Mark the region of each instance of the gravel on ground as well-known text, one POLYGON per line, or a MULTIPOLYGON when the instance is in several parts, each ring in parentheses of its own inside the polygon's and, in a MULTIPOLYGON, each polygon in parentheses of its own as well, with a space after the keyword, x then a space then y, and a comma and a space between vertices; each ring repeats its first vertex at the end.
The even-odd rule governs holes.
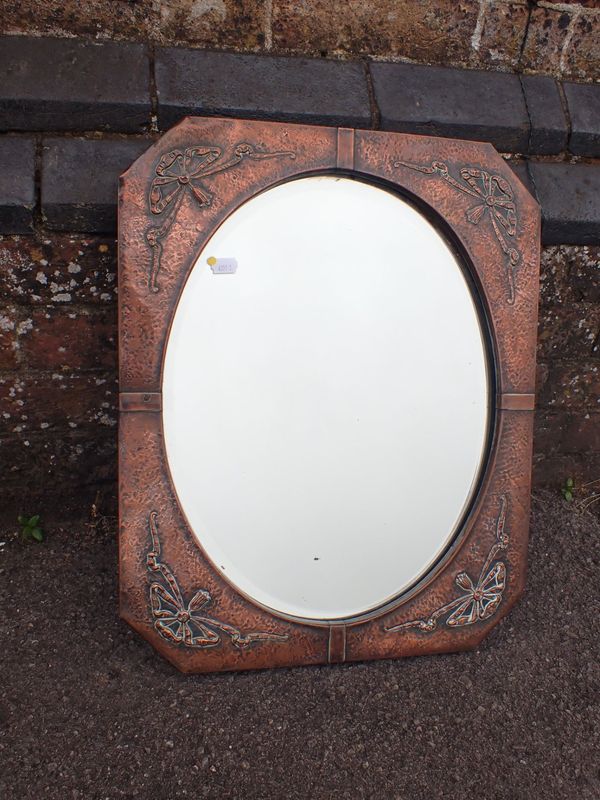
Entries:
POLYGON ((24 545, 10 532, 0 538, 0 696, 0 797, 4 800, 86 800, 205 798, 244 800, 361 800, 430 800, 434 798, 508 800, 597 800, 600 796, 600 698, 599 519, 590 512, 580 512, 547 491, 534 495, 527 594, 475 652, 325 667, 192 676, 180 675, 117 617, 116 525, 48 529, 45 543, 24 545))

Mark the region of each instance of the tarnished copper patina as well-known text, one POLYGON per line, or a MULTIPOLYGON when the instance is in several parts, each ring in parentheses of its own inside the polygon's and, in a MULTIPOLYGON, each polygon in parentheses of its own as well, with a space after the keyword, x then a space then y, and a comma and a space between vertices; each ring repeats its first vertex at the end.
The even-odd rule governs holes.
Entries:
POLYGON ((524 589, 528 532, 538 290, 540 213, 534 199, 490 144, 391 133, 214 118, 186 118, 149 149, 121 178, 119 232, 120 378, 120 607, 122 617, 181 671, 198 672, 327 663, 463 650, 475 647, 512 607, 524 589), (435 568, 409 592, 368 615, 333 624, 291 620, 266 610, 240 594, 213 568, 183 517, 170 476, 162 436, 161 372, 169 330, 183 286, 201 248, 225 218, 248 199, 274 185, 296 177, 335 172, 354 175, 388 186, 409 199, 440 228, 459 254, 474 282, 487 323, 496 392, 489 455, 479 489, 459 534, 435 568))

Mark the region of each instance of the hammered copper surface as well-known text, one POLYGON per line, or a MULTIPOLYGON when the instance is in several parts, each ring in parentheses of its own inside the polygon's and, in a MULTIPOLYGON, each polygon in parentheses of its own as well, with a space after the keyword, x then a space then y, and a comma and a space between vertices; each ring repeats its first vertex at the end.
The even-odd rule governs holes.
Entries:
POLYGON ((491 145, 401 134, 212 118, 187 118, 158 141, 121 177, 119 234, 120 372, 120 615, 182 671, 195 672, 338 662, 460 650, 475 647, 517 600, 524 587, 528 530, 539 261, 539 208, 531 196, 491 145), (442 230, 467 263, 488 322, 495 373, 497 407, 490 456, 479 491, 462 530, 440 563, 409 593, 367 616, 332 625, 285 619, 241 595, 214 569, 189 529, 177 501, 164 451, 160 410, 161 374, 166 342, 180 293, 200 249, 224 219, 250 197, 289 178, 326 172, 364 176, 406 195, 442 230))

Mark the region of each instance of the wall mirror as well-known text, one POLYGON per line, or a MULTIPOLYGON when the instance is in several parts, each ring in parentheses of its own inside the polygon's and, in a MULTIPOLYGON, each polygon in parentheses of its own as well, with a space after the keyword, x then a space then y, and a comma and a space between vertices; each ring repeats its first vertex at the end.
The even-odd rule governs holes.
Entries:
POLYGON ((528 527, 539 253, 539 210, 531 195, 490 145, 399 134, 211 118, 188 118, 165 135, 120 180, 120 587, 122 616, 180 669, 191 672, 348 661, 473 648, 507 612, 523 590, 528 527))

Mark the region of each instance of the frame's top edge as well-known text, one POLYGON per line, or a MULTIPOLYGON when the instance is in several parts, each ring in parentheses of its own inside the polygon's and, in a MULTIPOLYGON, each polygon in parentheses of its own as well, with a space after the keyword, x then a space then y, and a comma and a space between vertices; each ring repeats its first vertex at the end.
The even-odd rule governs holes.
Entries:
POLYGON ((436 149, 445 150, 459 143, 470 150, 472 154, 478 153, 483 157, 494 160, 497 169, 506 171, 506 174, 515 175, 491 142, 428 135, 428 134, 389 130, 375 130, 368 128, 362 128, 290 121, 279 119, 264 119, 195 114, 185 116, 153 142, 149 146, 120 176, 120 183, 127 181, 141 166, 142 170, 149 159, 153 160, 169 146, 180 146, 186 137, 186 132, 197 134, 199 126, 210 133, 212 128, 240 128, 240 134, 245 127, 250 132, 265 128, 302 132, 326 131, 335 136, 340 131, 353 132, 357 141, 364 140, 373 140, 406 142, 412 140, 437 145, 436 149))
MULTIPOLYGON (((508 163, 490 144, 405 133, 210 116, 187 116, 150 146, 121 178, 119 209, 119 259, 121 324, 130 340, 163 347, 168 320, 200 246, 241 203, 274 185, 306 175, 344 172, 372 182, 383 182, 412 199, 431 219, 445 222, 443 229, 471 265, 505 361, 499 372, 502 391, 524 391, 532 386, 535 321, 539 264, 539 206, 508 163), (144 342, 136 330, 143 322, 144 342), (168 236, 172 227, 178 235, 168 236)), ((122 389, 157 387, 162 356, 156 351, 144 367, 122 349, 120 373, 122 389)))

